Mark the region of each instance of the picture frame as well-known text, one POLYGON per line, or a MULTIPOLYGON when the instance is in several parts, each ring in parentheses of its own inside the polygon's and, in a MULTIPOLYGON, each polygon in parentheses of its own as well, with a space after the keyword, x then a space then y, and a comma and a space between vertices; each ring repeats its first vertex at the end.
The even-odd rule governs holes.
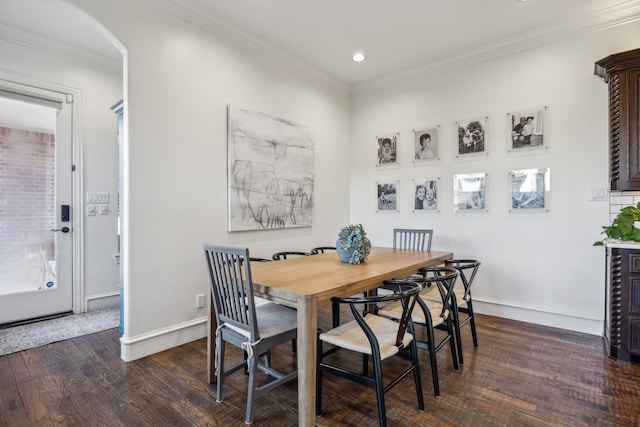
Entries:
POLYGON ((508 211, 514 213, 532 213, 549 212, 550 178, 550 168, 513 170, 508 173, 509 206, 508 211))
POLYGON ((523 110, 516 112, 508 112, 506 116, 507 144, 507 153, 511 155, 532 154, 537 154, 548 151, 549 147, 545 129, 546 127, 548 106, 543 106, 523 110))
POLYGON ((439 205, 440 178, 412 178, 414 199, 412 201, 412 211, 416 213, 436 213, 440 212, 439 205))
POLYGON ((414 166, 422 165, 434 162, 440 160, 441 155, 440 136, 440 125, 436 125, 418 130, 412 130, 414 134, 414 153, 413 160, 414 166))
POLYGON ((456 122, 454 133, 457 139, 457 143, 456 158, 459 158, 471 156, 488 155, 488 132, 489 116, 467 121, 456 122))
POLYGON ((467 174, 457 174, 453 176, 453 207, 454 213, 463 212, 488 212, 486 193, 486 189, 487 173, 469 173, 467 174))
POLYGON ((385 182, 376 182, 376 212, 399 212, 399 181, 387 181, 385 182))
POLYGON ((399 138, 399 131, 398 133, 385 135, 380 137, 376 136, 377 154, 377 163, 376 167, 382 167, 394 165, 399 166, 398 158, 399 138))

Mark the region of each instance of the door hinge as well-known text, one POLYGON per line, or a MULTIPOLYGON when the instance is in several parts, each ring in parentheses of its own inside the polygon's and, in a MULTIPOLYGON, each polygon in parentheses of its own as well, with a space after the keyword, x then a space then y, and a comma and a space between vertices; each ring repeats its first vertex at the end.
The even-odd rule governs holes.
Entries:
POLYGON ((72 104, 74 100, 73 98, 74 98, 72 94, 67 94, 66 97, 66 101, 68 104, 72 104))
POLYGON ((72 165, 71 167, 71 171, 74 172, 76 169, 75 165, 72 165))

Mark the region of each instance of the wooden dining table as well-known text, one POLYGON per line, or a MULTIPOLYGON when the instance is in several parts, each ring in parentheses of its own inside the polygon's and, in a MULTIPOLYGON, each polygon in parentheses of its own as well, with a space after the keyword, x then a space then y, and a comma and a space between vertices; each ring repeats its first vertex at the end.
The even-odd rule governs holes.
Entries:
MULTIPOLYGON (((333 297, 344 297, 374 289, 384 280, 405 277, 417 272, 420 268, 436 266, 453 257, 452 252, 423 251, 373 247, 367 261, 356 265, 343 263, 335 252, 263 263, 252 263, 251 271, 255 295, 297 309, 297 357, 298 379, 298 426, 313 426, 315 422, 315 388, 316 334, 318 307, 329 304, 333 297)), ((215 352, 215 316, 210 315, 208 337, 208 379, 210 383, 215 382, 215 370, 213 360, 215 352)))

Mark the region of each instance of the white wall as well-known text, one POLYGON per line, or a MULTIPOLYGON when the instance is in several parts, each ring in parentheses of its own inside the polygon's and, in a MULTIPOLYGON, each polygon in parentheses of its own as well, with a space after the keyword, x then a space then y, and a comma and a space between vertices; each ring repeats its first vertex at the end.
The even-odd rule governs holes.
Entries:
MULTIPOLYGON (((117 136, 116 117, 109 109, 122 95, 122 79, 120 70, 108 69, 72 58, 0 39, 0 55, 1 59, 0 78, 50 89, 60 89, 69 88, 80 92, 80 97, 74 101, 81 106, 74 118, 80 131, 78 148, 81 152, 81 164, 76 165, 82 177, 78 182, 83 182, 85 191, 110 192, 110 214, 86 218, 84 224, 83 244, 84 248, 84 264, 83 277, 76 277, 85 295, 75 308, 80 312, 118 305, 118 270, 112 256, 117 250, 117 188, 116 184, 117 152, 117 136)), ((74 215, 84 216, 84 202, 80 201, 74 208, 74 215)))
POLYGON ((205 336, 206 309, 196 309, 196 295, 208 292, 202 249, 203 242, 249 247, 253 256, 266 257, 279 250, 309 250, 312 246, 334 244, 339 228, 348 221, 349 200, 348 189, 350 159, 345 155, 349 141, 349 100, 345 90, 327 82, 314 80, 238 48, 143 2, 69 0, 103 24, 129 50, 125 101, 129 141, 126 150, 129 173, 125 177, 124 204, 128 214, 125 226, 125 331, 122 341, 122 358, 130 360, 205 336), (233 104, 286 118, 309 128, 315 137, 315 207, 313 228, 234 233, 227 233, 226 174, 226 104, 233 104))
POLYGON ((594 62, 612 53, 636 48, 640 33, 640 22, 578 37, 461 69, 411 80, 380 91, 358 94, 352 106, 352 135, 354 164, 351 171, 351 222, 363 222, 374 245, 391 245, 394 226, 434 228, 433 249, 452 251, 456 257, 475 258, 483 262, 473 290, 476 311, 600 335, 604 310, 604 251, 590 245, 600 237, 601 226, 609 223, 607 202, 590 200, 590 187, 608 187, 608 108, 607 85, 593 74, 594 62), (551 189, 548 213, 508 213, 507 175, 510 170, 547 167, 551 169, 551 189), (545 138, 549 144, 549 153, 521 156, 507 155, 506 114, 547 105, 545 138), (452 206, 453 174, 487 172, 487 212, 454 214, 452 206), (456 159, 457 136, 454 132, 454 122, 488 116, 488 156, 456 159), (446 153, 437 165, 412 167, 413 145, 412 129, 441 124, 441 145, 446 145, 446 153), (416 177, 441 177, 440 214, 412 214, 413 193, 412 180, 416 177), (376 135, 400 132, 400 168, 376 171, 376 135), (375 213, 375 181, 400 180, 400 213, 375 213))

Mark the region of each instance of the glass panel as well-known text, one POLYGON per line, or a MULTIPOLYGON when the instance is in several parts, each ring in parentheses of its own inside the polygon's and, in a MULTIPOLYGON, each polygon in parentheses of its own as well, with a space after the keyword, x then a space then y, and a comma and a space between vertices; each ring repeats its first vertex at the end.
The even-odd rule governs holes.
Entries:
POLYGON ((48 289, 56 287, 56 249, 53 229, 55 224, 55 130, 56 110, 25 103, 0 99, 0 242, 0 294, 6 294, 48 289))

